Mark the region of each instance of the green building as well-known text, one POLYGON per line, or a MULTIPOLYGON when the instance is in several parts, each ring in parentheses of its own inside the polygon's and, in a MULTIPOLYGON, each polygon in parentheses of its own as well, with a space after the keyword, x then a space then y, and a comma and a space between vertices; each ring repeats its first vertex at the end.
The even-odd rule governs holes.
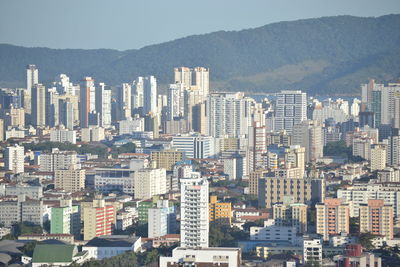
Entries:
POLYGON ((142 201, 137 204, 138 206, 138 220, 139 224, 143 224, 148 223, 148 209, 156 207, 156 203, 150 200, 144 200, 146 201, 142 201))
POLYGON ((79 206, 72 206, 72 201, 68 200, 60 200, 60 207, 53 207, 51 211, 51 221, 50 234, 74 234, 75 238, 79 238, 80 232, 80 211, 79 206))

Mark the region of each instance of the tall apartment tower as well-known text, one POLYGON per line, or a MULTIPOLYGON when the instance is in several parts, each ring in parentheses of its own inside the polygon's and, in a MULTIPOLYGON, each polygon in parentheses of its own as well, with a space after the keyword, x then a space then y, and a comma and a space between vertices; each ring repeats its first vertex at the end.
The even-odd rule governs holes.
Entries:
POLYGON ((193 71, 193 79, 192 81, 194 85, 195 86, 200 90, 201 94, 205 100, 209 93, 209 70, 208 68, 200 67, 195 67, 193 71))
POLYGON ((249 127, 251 123, 250 104, 248 99, 246 99, 242 93, 213 93, 208 96, 206 108, 207 126, 207 135, 218 138, 222 137, 223 138, 229 137, 236 138, 242 137, 248 134, 249 127))
POLYGON ((143 80, 143 112, 142 110, 143 115, 147 115, 148 113, 157 114, 157 81, 155 77, 153 76, 148 76, 150 77, 145 77, 143 80))
POLYGON ((35 84, 32 88, 31 106, 32 122, 34 126, 38 127, 42 127, 46 126, 46 89, 44 85, 40 84, 35 84))
POLYGON ((26 88, 29 94, 31 94, 31 90, 34 85, 39 83, 38 74, 38 70, 36 66, 36 65, 31 64, 26 66, 27 78, 26 88))
POLYGON ((192 173, 190 178, 181 178, 181 229, 180 228, 181 235, 181 247, 188 248, 204 248, 208 247, 209 239, 209 213, 208 204, 209 192, 208 181, 204 178, 201 177, 200 173, 192 173))
POLYGON ((106 205, 105 200, 97 196, 93 201, 91 207, 85 207, 83 210, 84 232, 84 240, 90 240, 97 236, 108 235, 112 235, 112 225, 114 221, 114 207, 111 205, 106 205))
POLYGON ((275 130, 278 131, 284 129, 291 133, 293 126, 307 119, 307 95, 301 91, 281 91, 277 96, 275 111, 275 130))
POLYGON ((349 233, 349 220, 350 212, 348 204, 344 204, 341 199, 325 199, 323 203, 316 204, 316 224, 317 229, 315 233, 323 235, 323 240, 329 240, 329 235, 336 235, 342 233, 349 233))
POLYGON ((192 85, 192 71, 190 68, 186 67, 180 67, 174 69, 174 82, 177 83, 181 83, 183 84, 185 88, 189 89, 192 85))
POLYGON ((67 169, 59 169, 55 170, 54 174, 55 178, 55 188, 58 188, 63 189, 68 192, 72 192, 72 193, 80 191, 85 188, 85 170, 83 169, 78 169, 76 165, 72 165, 67 169))
POLYGON ((292 127, 293 131, 292 136, 292 145, 299 145, 305 148, 305 162, 314 162, 323 156, 323 146, 322 127, 317 121, 307 120, 306 121, 302 121, 292 127))
POLYGON ((256 126, 250 126, 249 129, 249 135, 248 133, 249 139, 249 145, 248 143, 249 151, 249 160, 250 170, 253 171, 260 167, 264 167, 264 160, 262 155, 266 153, 267 153, 266 136, 266 127, 264 126, 260 127, 256 126))
POLYGON ((89 113, 93 112, 96 110, 95 103, 95 87, 94 80, 90 77, 86 77, 81 81, 80 90, 80 108, 79 106, 80 112, 80 124, 81 128, 87 128, 89 125, 89 113))
POLYGON ((155 195, 165 194, 167 192, 166 183, 166 170, 161 168, 162 169, 152 169, 141 169, 135 172, 135 178, 134 182, 135 186, 135 198, 140 199, 148 199, 155 195))
POLYGON ((371 171, 380 170, 386 168, 387 150, 385 145, 373 145, 371 149, 370 148, 371 157, 370 161, 371 171))
POLYGON ((307 205, 302 203, 296 203, 288 204, 282 203, 278 203, 273 205, 273 218, 277 226, 287 226, 296 227, 298 233, 307 233, 307 205))
POLYGON ((177 83, 175 84, 170 84, 168 91, 167 100, 167 120, 171 121, 178 117, 183 117, 184 115, 185 106, 184 95, 184 84, 182 83, 177 83))
POLYGON ((73 104, 69 99, 59 99, 59 118, 60 124, 64 125, 67 129, 72 130, 73 130, 74 124, 74 112, 75 112, 73 104))
POLYGON ((12 171, 15 174, 24 172, 24 148, 23 146, 13 145, 15 146, 7 147, 5 150, 5 166, 6 170, 12 171))
POLYGON ((98 89, 96 91, 96 111, 100 113, 100 126, 104 128, 107 128, 111 126, 111 111, 112 113, 111 100, 112 92, 110 88, 108 87, 103 83, 99 83, 98 89))
POLYGON ((144 90, 143 86, 144 84, 143 80, 145 79, 143 77, 139 77, 133 82, 132 87, 132 108, 135 109, 143 107, 144 90))
POLYGON ((127 83, 123 83, 122 85, 117 88, 117 107, 118 105, 117 112, 117 120, 123 120, 131 117, 132 104, 132 96, 131 98, 132 90, 131 85, 127 83))
POLYGON ((369 232, 374 235, 384 236, 389 239, 393 239, 393 231, 394 227, 393 222, 393 206, 384 204, 384 200, 368 200, 368 204, 360 204, 360 215, 359 213, 360 221, 360 232, 363 233, 369 232))

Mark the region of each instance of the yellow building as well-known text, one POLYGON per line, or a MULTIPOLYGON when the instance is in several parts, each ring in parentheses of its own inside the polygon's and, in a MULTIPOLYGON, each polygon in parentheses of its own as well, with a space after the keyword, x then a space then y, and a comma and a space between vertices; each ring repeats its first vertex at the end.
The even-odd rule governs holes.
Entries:
POLYGON ((69 170, 55 170, 55 188, 62 189, 66 191, 74 193, 83 190, 85 187, 85 170, 81 169, 77 169, 77 165, 71 165, 69 170))
POLYGON ((174 166, 178 161, 182 161, 183 157, 183 153, 182 151, 170 150, 166 150, 162 151, 155 151, 151 152, 151 161, 155 162, 156 165, 155 168, 163 168, 167 170, 168 171, 172 171, 174 166))
POLYGON ((214 221, 218 223, 225 224, 231 224, 232 212, 231 203, 226 203, 218 202, 217 200, 217 196, 210 196, 209 211, 209 218, 210 222, 214 221))
POLYGON ((84 229, 84 240, 90 240, 97 236, 108 235, 112 235, 112 225, 115 219, 114 214, 114 209, 112 205, 106 205, 105 200, 100 198, 95 198, 92 203, 93 206, 85 208, 83 213, 84 229))

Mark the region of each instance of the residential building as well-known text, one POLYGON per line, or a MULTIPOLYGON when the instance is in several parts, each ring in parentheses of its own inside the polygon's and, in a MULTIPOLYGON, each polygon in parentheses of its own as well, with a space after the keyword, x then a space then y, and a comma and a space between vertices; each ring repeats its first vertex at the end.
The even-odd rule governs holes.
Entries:
POLYGON ((173 170, 173 166, 178 162, 183 160, 183 153, 182 151, 170 150, 165 150, 161 151, 152 151, 151 154, 151 161, 156 163, 155 167, 158 168, 162 168, 168 170, 166 171, 171 171, 173 170))
POLYGON ((148 76, 150 77, 145 77, 143 80, 143 106, 142 115, 146 115, 150 113, 154 115, 157 114, 157 81, 155 77, 153 76, 148 76))
POLYGON ((71 198, 66 200, 60 200, 59 206, 51 207, 50 234, 71 234, 78 238, 79 238, 81 226, 80 228, 80 211, 79 206, 73 206, 71 198))
POLYGON ((393 239, 393 232, 394 228, 393 219, 393 207, 390 205, 385 205, 384 200, 380 200, 378 199, 374 200, 370 199, 372 200, 368 200, 368 204, 361 204, 359 218, 360 216, 360 232, 363 233, 369 232, 374 235, 384 236, 389 239, 393 239))
POLYGON ((281 91, 277 96, 276 102, 275 113, 275 124, 274 126, 276 131, 284 129, 291 134, 293 126, 307 119, 307 98, 306 93, 299 91, 281 91))
POLYGON ((316 208, 316 233, 322 235, 324 240, 329 240, 329 235, 335 235, 343 233, 349 233, 350 217, 350 210, 348 204, 344 204, 341 199, 326 198, 323 203, 319 203, 315 206, 316 208))
POLYGON ((278 203, 273 205, 273 218, 275 221, 275 225, 280 226, 286 226, 295 227, 297 233, 302 234, 307 232, 307 205, 302 203, 294 203, 288 204, 282 203, 278 203))
POLYGON ((42 186, 38 186, 19 183, 14 185, 12 184, 8 184, 2 183, 4 184, 0 184, 0 196, 15 196, 24 195, 29 198, 32 199, 38 200, 42 198, 43 196, 43 190, 42 186))
POLYGON ((118 191, 118 192, 128 194, 134 194, 135 176, 135 170, 128 168, 113 168, 95 168, 94 184, 94 188, 98 191, 104 193, 110 193, 118 191))
POLYGON ((172 147, 177 150, 184 152, 185 158, 190 159, 195 158, 199 159, 208 158, 214 156, 214 139, 209 136, 201 136, 197 134, 188 134, 186 135, 182 135, 174 136, 172 140, 172 147))
POLYGON ((89 126, 89 113, 93 112, 96 110, 95 101, 96 101, 95 96, 95 87, 94 80, 90 77, 84 77, 80 85, 80 104, 79 108, 80 116, 79 118, 80 122, 80 127, 83 128, 88 128, 89 126))
POLYGON ((32 122, 33 126, 38 127, 45 127, 46 125, 46 89, 44 85, 40 84, 35 84, 32 88, 31 109, 32 115, 32 122))
POLYGON ((134 184, 135 192, 134 194, 136 199, 148 199, 152 197, 152 196, 164 194, 167 192, 166 183, 166 169, 152 169, 142 169, 138 170, 135 174, 135 180, 134 184))
POLYGON ((209 220, 210 222, 214 222, 218 224, 222 224, 231 225, 232 217, 232 204, 229 202, 218 202, 217 197, 218 196, 213 195, 211 197, 210 195, 209 212, 209 220))
POLYGON ((319 263, 320 267, 322 264, 322 244, 320 239, 305 238, 303 242, 303 259, 305 263, 310 262, 315 262, 319 263))
POLYGON ((19 195, 17 200, 8 200, 0 202, 0 223, 4 225, 5 227, 9 227, 16 223, 23 222, 29 222, 38 225, 42 226, 44 221, 45 213, 46 208, 41 200, 36 200, 26 199, 25 195, 19 195))
POLYGON ((275 241, 286 241, 295 246, 298 242, 297 231, 296 227, 288 226, 279 226, 275 224, 275 220, 271 219, 264 221, 264 227, 254 226, 250 227, 250 240, 275 241))
POLYGON ((191 178, 181 178, 181 224, 180 228, 181 238, 181 248, 208 248, 209 228, 209 206, 208 200, 209 194, 208 181, 204 178, 201 177, 200 173, 192 173, 191 178))
POLYGON ((53 172, 56 170, 67 170, 73 165, 79 164, 78 163, 77 152, 73 151, 61 151, 57 149, 53 149, 52 152, 48 152, 39 154, 36 159, 37 165, 39 165, 39 170, 45 172, 53 172))
POLYGON ((386 146, 384 145, 373 145, 371 149, 371 159, 370 157, 371 165, 371 171, 382 170, 386 168, 386 161, 387 157, 386 146))
POLYGON ((50 132, 50 141, 53 142, 57 142, 64 143, 68 142, 72 144, 76 144, 76 131, 67 129, 63 126, 58 129, 52 129, 50 132))
MULTIPOLYGON (((38 74, 38 69, 35 64, 30 64, 26 66, 27 75, 27 79, 26 88, 29 95, 31 95, 32 88, 37 84, 39 83, 38 74)), ((29 112, 27 113, 30 113, 30 109, 29 112)))
POLYGON ((106 205, 105 200, 100 197, 96 197, 93 200, 92 205, 83 209, 84 234, 84 240, 90 240, 96 237, 106 235, 112 235, 112 225, 114 221, 114 207, 111 205, 106 205))
POLYGON ((55 188, 57 188, 65 190, 65 191, 75 193, 73 192, 78 192, 85 188, 85 170, 83 169, 78 169, 77 165, 72 165, 67 169, 62 169, 54 170, 55 184, 55 188))
POLYGON ((135 132, 143 132, 144 130, 145 119, 137 116, 133 118, 131 117, 130 117, 124 120, 119 121, 119 135, 130 134, 134 133, 135 132))
POLYGON ((100 113, 100 123, 99 125, 104 128, 109 128, 111 125, 111 111, 112 113, 111 102, 112 93, 111 88, 110 88, 103 83, 99 83, 98 87, 95 94, 96 101, 96 111, 100 113))
POLYGON ((305 120, 297 124, 293 125, 292 130, 293 128, 292 137, 292 144, 296 145, 300 145, 300 146, 305 148, 305 162, 316 162, 318 159, 323 157, 323 145, 322 128, 320 124, 316 121, 305 120))
POLYGON ((148 237, 151 238, 159 237, 175 233, 176 229, 176 216, 175 207, 172 203, 167 200, 158 200, 155 208, 148 208, 148 237))
POLYGON ((10 171, 15 174, 24 172, 24 147, 16 144, 13 146, 6 147, 4 155, 5 161, 5 169, 10 171))

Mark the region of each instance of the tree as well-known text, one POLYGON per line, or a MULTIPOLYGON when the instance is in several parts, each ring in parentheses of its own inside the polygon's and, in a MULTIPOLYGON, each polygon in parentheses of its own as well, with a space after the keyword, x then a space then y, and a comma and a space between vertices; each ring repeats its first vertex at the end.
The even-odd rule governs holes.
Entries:
POLYGON ((372 241, 375 237, 374 235, 373 235, 369 232, 365 233, 361 233, 359 237, 359 242, 365 249, 369 250, 374 248, 372 241))
POLYGON ((32 241, 34 242, 29 242, 24 245, 21 249, 21 252, 23 252, 23 254, 29 257, 32 257, 33 256, 33 252, 37 243, 37 241, 32 241))
POLYGON ((350 232, 351 234, 355 234, 359 233, 359 219, 355 217, 350 217, 350 223, 349 221, 350 226, 349 224, 350 232))

